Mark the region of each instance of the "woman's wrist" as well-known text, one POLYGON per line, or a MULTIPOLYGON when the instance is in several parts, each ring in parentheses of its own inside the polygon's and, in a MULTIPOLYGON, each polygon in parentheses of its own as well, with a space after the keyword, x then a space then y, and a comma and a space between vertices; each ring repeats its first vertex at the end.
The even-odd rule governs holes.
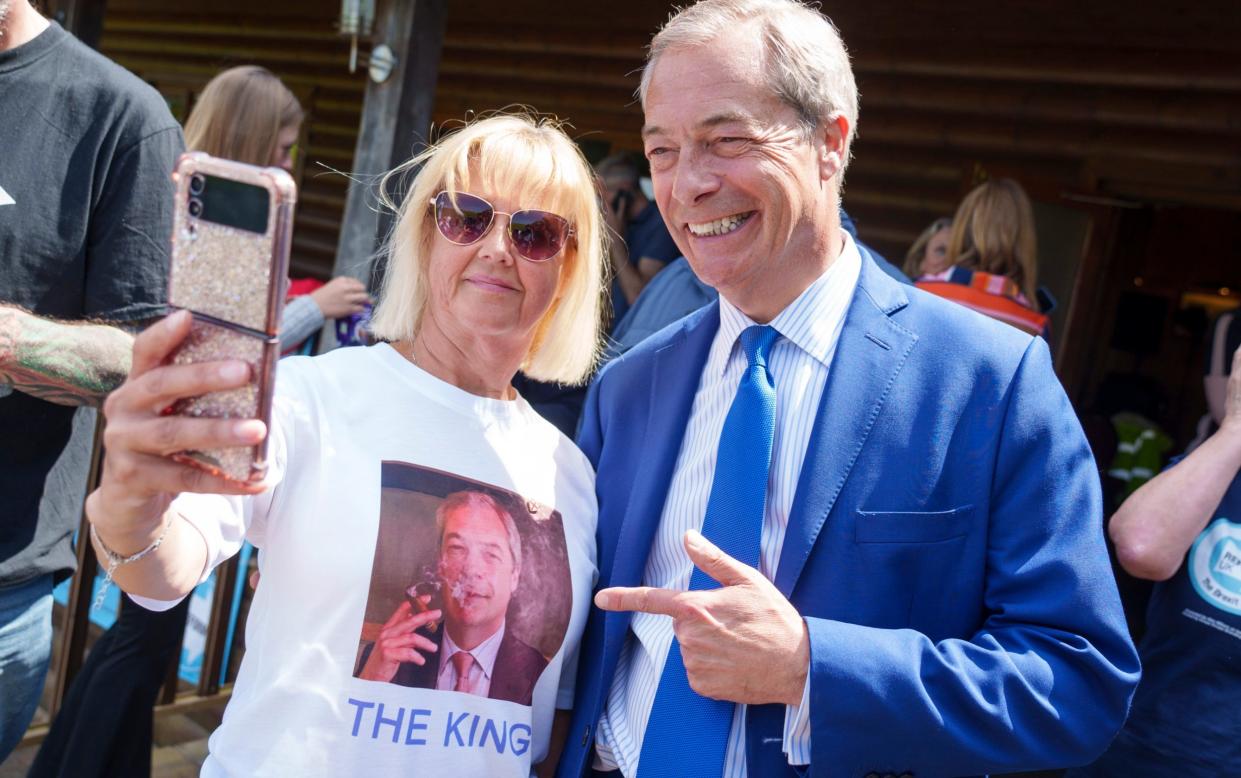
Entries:
POLYGON ((118 556, 129 556, 135 554, 148 547, 160 536, 167 524, 167 510, 147 519, 124 522, 117 521, 100 508, 101 499, 95 491, 86 500, 85 511, 94 533, 100 543, 118 556))
POLYGON ((106 550, 119 557, 129 557, 139 553, 153 545, 162 535, 167 525, 166 519, 148 529, 144 529, 139 531, 115 532, 96 524, 91 525, 97 540, 106 550))

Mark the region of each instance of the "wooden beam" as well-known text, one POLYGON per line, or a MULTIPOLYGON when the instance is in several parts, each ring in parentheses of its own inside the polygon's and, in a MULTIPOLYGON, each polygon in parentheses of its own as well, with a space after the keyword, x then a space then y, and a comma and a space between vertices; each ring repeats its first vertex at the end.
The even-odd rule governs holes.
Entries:
MULTIPOLYGON (((456 48, 489 52, 517 52, 534 54, 577 55, 612 58, 627 61, 635 60, 640 64, 645 54, 645 48, 650 42, 651 33, 642 31, 602 32, 597 25, 583 24, 578 28, 562 26, 553 28, 537 24, 498 26, 473 23, 455 24, 448 30, 446 45, 456 48)), ((593 17, 596 12, 591 9, 587 12, 593 17)))
POLYGON ((238 570, 238 557, 234 556, 216 569, 211 611, 205 639, 203 659, 200 670, 197 691, 200 696, 205 697, 213 696, 219 691, 223 657, 226 652, 226 643, 236 581, 238 570))
POLYGON ((1180 132, 1175 143, 1169 142, 1167 133, 1156 129, 1136 129, 1107 126, 1072 132, 1062 125, 1016 120, 1003 116, 989 117, 967 117, 877 109, 864 115, 860 122, 860 138, 901 146, 948 148, 975 153, 986 151, 1040 155, 1055 158, 1125 158, 1193 165, 1217 166, 1223 169, 1241 168, 1241 148, 1232 136, 1180 132))
POLYGON ((861 79, 859 86, 864 97, 862 116, 864 121, 869 111, 877 108, 910 112, 950 113, 960 115, 1003 116, 1014 119, 1096 126, 1121 126, 1195 132, 1241 134, 1241 105, 1236 94, 1182 90, 1159 91, 1145 90, 1125 90, 1088 85, 1060 85, 1009 83, 876 74, 861 79))
POLYGON ((947 51, 944 43, 897 51, 866 50, 856 46, 855 74, 862 80, 870 75, 909 76, 929 76, 1009 82, 1071 84, 1144 89, 1241 92, 1241 70, 1238 57, 1207 52, 1183 53, 1173 67, 1145 52, 1122 52, 1099 49, 1075 51, 1048 45, 1006 49, 1002 52, 947 51))
MULTIPOLYGON (((90 612, 97 561, 93 546, 89 539, 89 524, 83 507, 79 527, 76 551, 77 573, 72 577, 61 629, 61 645, 56 661, 55 685, 49 707, 49 713, 54 717, 82 664, 90 625, 90 612)), ((102 465, 102 438, 105 418, 101 412, 97 415, 91 456, 87 476, 86 494, 91 493, 98 486, 102 465)))
MULTIPOLYGON (((368 81, 351 172, 353 177, 349 186, 338 244, 333 275, 350 275, 368 282, 373 278, 374 257, 382 236, 383 223, 376 208, 374 183, 379 176, 407 158, 416 142, 423 139, 430 126, 444 32, 447 0, 388 0, 379 4, 373 42, 387 44, 398 57, 397 65, 387 80, 380 84, 368 81)), ((325 348, 335 345, 334 328, 326 327, 321 341, 325 348)))
POLYGON ((428 140, 441 60, 442 45, 447 14, 447 0, 420 0, 414 3, 414 28, 406 53, 400 56, 410 59, 402 74, 403 81, 392 146, 388 161, 389 169, 407 161, 417 147, 428 140))
MULTIPOLYGON (((245 39, 256 39, 267 41, 274 39, 286 39, 296 41, 312 40, 331 46, 347 46, 342 37, 317 21, 289 20, 276 24, 256 18, 239 19, 234 23, 222 23, 218 15, 202 19, 186 19, 180 13, 176 19, 162 18, 145 13, 137 14, 127 11, 108 15, 109 34, 137 34, 141 37, 162 36, 174 36, 178 39, 187 37, 218 36, 234 41, 245 39)), ((274 10, 271 3, 266 10, 274 10)), ((292 4, 288 10, 295 10, 292 4)))

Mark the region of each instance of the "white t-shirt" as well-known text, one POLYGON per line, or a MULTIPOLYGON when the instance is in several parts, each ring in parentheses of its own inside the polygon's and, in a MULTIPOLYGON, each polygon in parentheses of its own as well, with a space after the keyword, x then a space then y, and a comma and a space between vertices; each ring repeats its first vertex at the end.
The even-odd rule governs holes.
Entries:
MULTIPOLYGON (((246 653, 221 725, 210 738, 203 776, 400 775, 525 776, 546 754, 554 709, 571 707, 577 647, 586 619, 596 571, 594 473, 581 451, 524 402, 481 398, 438 380, 383 344, 367 348, 344 348, 316 358, 292 358, 280 362, 271 436, 271 490, 253 498, 182 494, 173 507, 201 531, 208 544, 209 569, 236 553, 244 536, 258 547, 262 576, 246 624, 246 653), (413 664, 403 665, 395 683, 356 678, 377 631, 418 583, 440 588, 432 608, 457 591, 442 574, 436 511, 447 495, 462 492, 484 493, 514 518, 502 532, 521 565, 517 588, 481 578, 468 591, 510 590, 503 643, 498 648, 488 697, 434 688, 438 658, 431 654, 421 681, 413 664)), ((439 644, 444 625, 434 635, 424 626, 428 639, 439 644)))

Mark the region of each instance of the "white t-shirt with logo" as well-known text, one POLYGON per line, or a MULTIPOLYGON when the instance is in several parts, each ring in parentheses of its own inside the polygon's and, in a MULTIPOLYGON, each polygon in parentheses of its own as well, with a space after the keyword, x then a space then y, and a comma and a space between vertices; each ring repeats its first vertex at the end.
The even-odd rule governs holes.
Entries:
MULTIPOLYGON (((271 490, 254 498, 182 494, 173 507, 206 538, 210 569, 237 552, 244 537, 258 547, 262 576, 247 619, 245 656, 221 725, 210 738, 203 776, 368 775, 526 776, 546 754, 555 707, 570 708, 579 641, 596 575, 594 473, 585 455, 522 400, 504 401, 473 396, 422 371, 386 344, 281 361, 271 431, 271 490), (405 682, 379 682, 357 677, 377 631, 418 582, 437 587, 435 507, 450 493, 478 491, 504 507, 514 520, 520 547, 520 582, 512 593, 487 697, 435 688, 439 659, 431 654, 427 674, 404 673, 405 682)), ((439 645, 440 633, 422 632, 439 645)))

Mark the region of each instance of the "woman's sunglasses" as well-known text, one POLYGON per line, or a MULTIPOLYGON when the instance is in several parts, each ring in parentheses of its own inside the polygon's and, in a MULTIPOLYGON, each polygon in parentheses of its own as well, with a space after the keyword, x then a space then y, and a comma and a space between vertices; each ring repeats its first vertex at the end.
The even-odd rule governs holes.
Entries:
POLYGON ((497 214, 509 217, 509 238, 517 254, 529 261, 541 262, 553 259, 575 233, 566 218, 546 211, 526 209, 511 213, 497 211, 492 205, 481 197, 459 192, 455 195, 443 190, 430 201, 438 230, 445 239, 454 244, 464 246, 473 244, 482 239, 490 230, 497 214))

